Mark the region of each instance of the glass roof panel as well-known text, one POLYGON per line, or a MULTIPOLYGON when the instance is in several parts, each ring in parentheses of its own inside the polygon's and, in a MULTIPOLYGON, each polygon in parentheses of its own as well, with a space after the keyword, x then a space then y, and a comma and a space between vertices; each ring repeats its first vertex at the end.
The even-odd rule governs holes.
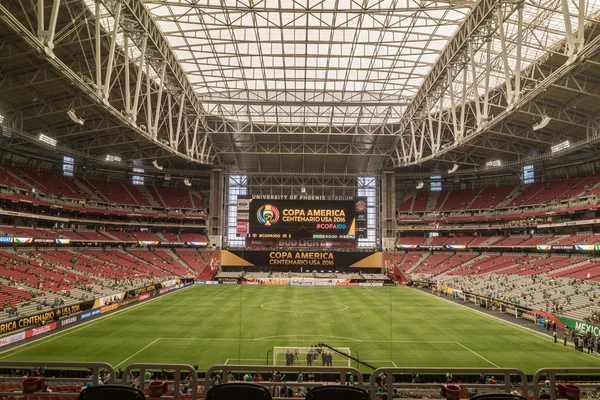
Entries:
POLYGON ((396 121, 410 97, 414 95, 440 53, 468 13, 470 9, 431 1, 401 0, 265 0, 258 2, 251 0, 143 0, 171 45, 208 111, 222 117, 254 122, 284 124, 355 125, 363 119, 363 123, 376 124, 396 121), (385 105, 376 105, 378 101, 386 101, 385 105))

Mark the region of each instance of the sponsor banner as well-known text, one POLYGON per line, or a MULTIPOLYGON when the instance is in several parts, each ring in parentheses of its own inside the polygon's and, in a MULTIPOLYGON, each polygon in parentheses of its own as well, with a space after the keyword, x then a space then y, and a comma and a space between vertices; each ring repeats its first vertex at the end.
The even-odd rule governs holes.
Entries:
POLYGON ((185 242, 171 241, 161 241, 158 243, 162 246, 185 246, 186 244, 185 242))
POLYGON ((60 317, 63 316, 67 316, 76 313, 89 310, 93 308, 94 304, 94 300, 90 300, 81 303, 68 306, 60 308, 56 310, 56 315, 60 317))
POLYGON ((119 305, 120 307, 124 307, 125 306, 139 301, 138 300, 137 298, 133 298, 135 299, 130 299, 122 301, 119 305))
POLYGON ((52 322, 52 323, 36 328, 34 328, 25 332, 25 337, 26 339, 32 337, 48 332, 55 330, 57 326, 56 322, 52 322))
POLYGON ((0 339, 0 347, 1 347, 20 341, 25 339, 25 331, 17 333, 1 338, 0 339))
POLYGON ((357 247, 357 240, 328 240, 306 239, 262 239, 252 238, 248 237, 245 242, 245 247, 257 249, 264 248, 282 249, 289 248, 325 249, 338 249, 355 250, 357 247))
POLYGON ((258 281, 242 281, 241 284, 246 285, 260 285, 260 282, 258 281))
POLYGON ((336 286, 337 283, 335 282, 330 282, 316 281, 315 283, 314 281, 314 286, 336 286))
POLYGON ((71 317, 64 319, 60 321, 60 325, 61 327, 75 323, 77 320, 78 319, 77 316, 72 316, 74 317, 71 317))
POLYGON ((121 299, 125 297, 125 292, 120 293, 102 297, 97 299, 96 300, 94 304, 94 308, 102 307, 113 303, 119 302, 121 299))
POLYGON ((379 286, 379 287, 383 286, 383 283, 373 283, 365 282, 361 282, 357 284, 360 286, 379 286))
POLYGON ((419 246, 417 245, 408 245, 398 244, 397 247, 399 249, 415 249, 419 246))
POLYGON ((227 282, 238 283, 239 278, 233 277, 218 277, 218 282, 222 283, 227 282))
POLYGON ((162 288, 162 284, 160 283, 155 283, 141 288, 130 290, 124 293, 124 298, 130 298, 139 296, 141 294, 147 293, 151 293, 158 289, 162 288))
POLYGON ((543 224, 537 225, 537 228, 544 228, 561 227, 579 225, 585 225, 596 224, 600 222, 600 219, 587 219, 585 220, 571 221, 559 223, 545 224, 543 224))
POLYGON ((50 243, 54 244, 55 243, 55 239, 45 238, 34 238, 33 241, 33 243, 50 243))
POLYGON ((203 242, 185 242, 190 246, 197 247, 201 247, 209 245, 208 244, 208 242, 201 241, 203 242))
POLYGON ((162 287, 167 288, 174 286, 179 283, 179 281, 174 279, 172 280, 162 282, 162 287))
POLYGON ((183 284, 184 288, 185 287, 189 286, 193 284, 193 282, 189 281, 185 282, 183 284))
POLYGON ((140 302, 148 299, 152 296, 148 293, 146 294, 144 294, 137 297, 137 301, 140 302))
POLYGON ((448 250, 449 249, 458 250, 463 250, 467 248, 467 246, 465 245, 447 245, 448 250))
POLYGON ((39 325, 43 321, 51 321, 55 319, 56 315, 55 310, 50 311, 31 316, 20 318, 13 320, 0 323, 0 334, 6 333, 25 328, 31 326, 39 325))
POLYGON ((105 306, 100 309, 101 313, 104 313, 112 311, 118 308, 119 306, 119 305, 115 303, 116 304, 110 304, 112 305, 105 306))
POLYGON ((336 282, 335 285, 338 286, 349 286, 349 283, 347 282, 336 282))
POLYGON ((239 284, 238 283, 237 281, 233 282, 234 281, 219 281, 220 284, 233 285, 239 284))
POLYGON ((159 244, 159 241, 138 241, 138 245, 141 246, 155 246, 159 244))
POLYGON ((536 248, 537 250, 542 251, 550 251, 552 247, 551 245, 537 245, 536 248))
POLYGON ((195 283, 196 284, 207 284, 207 282, 205 281, 196 280, 195 283))
POLYGON ((263 285, 274 285, 287 286, 288 284, 288 282, 286 281, 263 281, 263 285))
POLYGON ((101 312, 101 310, 100 309, 96 309, 89 312, 87 312, 81 315, 81 320, 83 320, 100 314, 101 312))
POLYGON ((15 237, 13 238, 15 243, 26 244, 32 243, 33 239, 34 238, 17 237, 15 237))
POLYGON ((552 250, 573 250, 574 246, 572 245, 553 245, 551 246, 552 250))
POLYGON ((313 286, 313 282, 290 282, 289 285, 292 286, 313 286))
POLYGON ((170 291, 171 291, 171 288, 164 288, 159 290, 159 294, 161 294, 161 295, 170 291))
POLYGON ((286 271, 291 267, 316 268, 346 268, 350 267, 371 268, 382 268, 382 257, 371 257, 378 253, 371 252, 335 251, 320 250, 308 251, 291 250, 267 251, 232 250, 225 254, 231 254, 236 257, 222 257, 221 262, 223 266, 238 266, 247 267, 249 262, 252 266, 262 266, 288 268, 286 271))
POLYGON ((66 245, 71 243, 71 239, 56 239, 56 243, 62 245, 66 245))
POLYGON ((0 243, 12 243, 13 241, 13 237, 4 236, 0 236, 0 243))
POLYGON ((247 235, 249 232, 249 222, 245 221, 238 221, 237 224, 236 233, 240 235, 247 235))
POLYGON ((591 251, 595 250, 596 245, 575 245, 576 250, 581 251, 591 251))
POLYGON ((351 282, 347 284, 349 285, 347 286, 359 286, 359 283, 357 282, 351 282))
POLYGON ((585 322, 576 320, 569 318, 561 316, 556 316, 550 315, 552 319, 556 319, 567 327, 576 331, 577 333, 582 334, 589 332, 596 337, 600 337, 600 326, 585 322))

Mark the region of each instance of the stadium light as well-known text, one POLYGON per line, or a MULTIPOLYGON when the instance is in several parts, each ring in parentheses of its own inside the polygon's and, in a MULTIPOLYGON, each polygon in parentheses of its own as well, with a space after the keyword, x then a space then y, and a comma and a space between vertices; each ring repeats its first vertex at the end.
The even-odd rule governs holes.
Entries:
POLYGON ((304 193, 302 194, 306 193, 306 188, 305 187, 301 187, 301 193, 304 193))
POLYGON ((459 168, 458 164, 454 163, 452 168, 448 170, 448 174, 452 174, 453 173, 459 168))
POLYGON ((495 161, 490 161, 486 162, 485 166, 488 167, 498 167, 502 165, 502 164, 501 160, 493 160, 495 161))
POLYGON ((422 181, 418 183, 416 187, 416 189, 420 189, 424 187, 424 183, 422 181))
POLYGON ((3 117, 5 116, 0 114, 0 124, 3 123, 5 117, 3 117))
POLYGON ((153 160, 152 163, 155 168, 162 171, 163 170, 163 166, 159 165, 157 161, 158 160, 153 160))
POLYGON ((121 157, 118 156, 106 155, 105 161, 114 162, 121 162, 121 157))
POLYGON ((568 148, 570 147, 570 141, 567 140, 567 141, 561 143, 553 146, 551 148, 551 152, 554 153, 555 153, 568 148))
POLYGON ((84 119, 82 119, 78 117, 73 109, 69 109, 71 110, 67 111, 67 114, 72 121, 80 125, 84 125, 84 119))
POLYGON ((551 118, 547 116, 545 116, 539 123, 533 126, 533 130, 536 131, 544 128, 548 125, 551 120, 551 118))
POLYGON ((57 143, 57 140, 43 134, 40 134, 39 136, 39 140, 54 147, 56 147, 57 143))

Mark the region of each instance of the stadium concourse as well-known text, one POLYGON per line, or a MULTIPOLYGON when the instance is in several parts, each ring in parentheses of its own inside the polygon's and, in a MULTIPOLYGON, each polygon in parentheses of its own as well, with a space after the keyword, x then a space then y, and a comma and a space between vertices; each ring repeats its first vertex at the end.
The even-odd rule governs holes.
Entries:
POLYGON ((84 398, 105 383, 129 386, 139 397, 196 399, 232 389, 229 381, 251 381, 269 389, 264 398, 297 397, 317 400, 319 390, 362 390, 357 395, 374 400, 402 397, 459 399, 496 392, 521 398, 599 398, 600 293, 600 0, 335 0, 68 0, 13 0, 0 2, 0 399, 84 398))

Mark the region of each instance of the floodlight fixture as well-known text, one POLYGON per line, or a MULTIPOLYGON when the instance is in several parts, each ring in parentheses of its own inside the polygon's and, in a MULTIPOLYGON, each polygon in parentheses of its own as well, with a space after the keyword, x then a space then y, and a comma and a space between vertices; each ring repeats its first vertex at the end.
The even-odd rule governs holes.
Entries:
POLYGON ((424 183, 421 181, 417 184, 416 189, 420 189, 424 187, 424 183))
POLYGON ((84 125, 84 119, 78 117, 73 109, 69 109, 71 110, 67 111, 67 114, 72 121, 80 125, 84 125))
POLYGON ((162 171, 163 170, 163 166, 159 165, 157 161, 158 160, 153 160, 152 163, 155 168, 162 171))
POLYGON ((39 139, 40 141, 50 145, 51 146, 56 147, 57 143, 57 140, 50 137, 44 134, 40 134, 39 137, 39 139))
POLYGON ((459 167, 459 165, 455 163, 452 168, 448 170, 448 174, 451 174, 455 172, 459 167))
POLYGON ((189 180, 188 178, 185 178, 183 182, 184 182, 184 185, 189 187, 193 185, 192 184, 189 180))
POLYGON ((110 155, 106 155, 105 161, 114 162, 121 162, 121 157, 117 156, 110 155))
POLYGON ((554 153, 564 150, 570 147, 570 141, 567 140, 567 141, 560 143, 551 147, 551 152, 554 153))
POLYGON ((539 123, 533 126, 533 130, 536 131, 540 130, 544 128, 548 125, 551 120, 551 118, 547 116, 545 116, 539 123))
POLYGON ((492 160, 494 161, 490 161, 486 162, 485 166, 488 167, 500 167, 502 165, 502 161, 500 160, 492 160))

